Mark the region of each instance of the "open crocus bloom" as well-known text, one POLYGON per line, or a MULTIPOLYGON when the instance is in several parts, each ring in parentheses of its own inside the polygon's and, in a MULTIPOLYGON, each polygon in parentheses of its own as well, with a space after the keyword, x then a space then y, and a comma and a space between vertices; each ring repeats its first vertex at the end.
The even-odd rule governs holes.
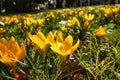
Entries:
POLYGON ((95 15, 93 14, 87 14, 86 12, 85 17, 85 19, 89 21, 92 21, 94 19, 95 15))
POLYGON ((5 40, 5 38, 2 38, 0 41, 0 61, 5 64, 7 64, 11 66, 15 66, 17 61, 22 60, 24 57, 25 59, 26 53, 25 46, 23 45, 20 47, 18 43, 15 41, 14 37, 10 37, 12 38, 8 41, 5 40))
POLYGON ((63 56, 66 56, 72 53, 78 48, 80 41, 79 39, 76 44, 73 46, 72 47, 73 41, 73 37, 72 36, 68 36, 64 39, 66 40, 64 40, 62 33, 59 33, 55 35, 51 32, 48 34, 48 39, 52 48, 52 50, 63 56))
POLYGON ((104 28, 101 26, 95 31, 97 31, 96 34, 96 36, 101 37, 102 36, 106 36, 107 35, 104 28))
POLYGON ((73 17, 73 21, 80 27, 80 23, 79 20, 75 17, 73 17))
POLYGON ((29 33, 29 36, 32 41, 33 42, 40 47, 40 49, 44 51, 45 52, 47 47, 48 41, 42 32, 39 32, 35 35, 33 35, 29 33))

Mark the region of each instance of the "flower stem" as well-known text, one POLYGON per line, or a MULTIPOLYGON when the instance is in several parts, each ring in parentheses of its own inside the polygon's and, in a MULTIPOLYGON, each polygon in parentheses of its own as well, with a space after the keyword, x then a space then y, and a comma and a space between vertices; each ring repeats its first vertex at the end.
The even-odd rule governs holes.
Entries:
POLYGON ((56 74, 53 80, 57 80, 61 73, 61 65, 64 59, 64 57, 62 56, 60 56, 57 66, 57 69, 56 74))

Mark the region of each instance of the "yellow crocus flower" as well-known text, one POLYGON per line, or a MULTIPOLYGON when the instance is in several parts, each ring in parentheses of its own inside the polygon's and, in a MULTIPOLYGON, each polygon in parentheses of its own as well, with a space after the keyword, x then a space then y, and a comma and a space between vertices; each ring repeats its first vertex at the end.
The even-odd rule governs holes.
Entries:
POLYGON ((50 13, 46 16, 51 18, 54 19, 55 17, 54 13, 50 12, 50 13))
POLYGON ((67 26, 71 27, 75 25, 75 21, 71 20, 67 20, 67 26))
POLYGON ((111 9, 112 8, 107 8, 104 10, 105 14, 103 14, 107 17, 111 17, 113 13, 111 9))
POLYGON ((84 28, 86 29, 89 25, 89 21, 86 20, 84 23, 84 28))
POLYGON ((64 19, 67 15, 67 13, 63 13, 65 12, 61 13, 61 14, 64 19))
POLYGON ((73 21, 80 27, 80 23, 79 20, 75 17, 73 17, 73 21))
POLYGON ((95 9, 92 7, 90 7, 86 10, 89 12, 90 12, 95 9))
POLYGON ((30 26, 32 24, 30 20, 30 18, 25 18, 24 20, 24 24, 27 24, 25 25, 30 26))
POLYGON ((80 11, 79 13, 79 17, 82 17, 84 13, 84 11, 80 11))
POLYGON ((36 20, 38 24, 39 25, 44 26, 45 22, 44 19, 40 19, 40 18, 36 20))
POLYGON ((30 22, 35 25, 37 25, 37 21, 35 19, 31 18, 30 22))
POLYGON ((0 60, 2 63, 10 65, 11 67, 15 67, 15 66, 17 62, 18 61, 23 59, 24 57, 25 59, 26 53, 25 46, 23 45, 20 47, 18 43, 15 41, 14 37, 10 37, 12 38, 8 41, 6 41, 3 37, 0 41, 0 57, 1 55, 0 60))
POLYGON ((87 13, 84 15, 86 20, 91 21, 94 19, 95 15, 93 14, 87 14, 87 13))
POLYGON ((61 29, 63 31, 67 31, 67 28, 64 26, 62 26, 61 29))
POLYGON ((0 34, 5 32, 6 30, 0 27, 0 34))
POLYGON ((117 13, 119 10, 119 8, 112 8, 112 12, 117 13))
POLYGON ((74 15, 75 12, 71 10, 71 11, 68 12, 69 15, 74 15))
POLYGON ((96 36, 101 37, 102 36, 106 36, 106 34, 105 29, 101 26, 95 31, 97 31, 96 34, 96 36))
POLYGON ((39 32, 35 35, 33 35, 29 33, 29 36, 32 41, 33 42, 40 47, 40 49, 44 51, 45 52, 47 47, 48 41, 42 32, 39 32))
POLYGON ((48 35, 48 39, 51 46, 52 50, 65 57, 66 56, 72 53, 78 48, 80 41, 79 39, 76 44, 73 46, 72 47, 73 41, 73 37, 72 36, 68 36, 64 39, 66 40, 64 40, 62 33, 58 33, 58 35, 54 36, 54 35, 51 31, 48 35))

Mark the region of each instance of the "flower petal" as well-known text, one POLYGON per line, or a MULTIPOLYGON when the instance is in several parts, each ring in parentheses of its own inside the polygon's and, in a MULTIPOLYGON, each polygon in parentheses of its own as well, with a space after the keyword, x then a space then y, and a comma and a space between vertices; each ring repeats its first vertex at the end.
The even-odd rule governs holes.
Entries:
POLYGON ((68 50, 65 51, 65 50, 60 53, 62 56, 66 56, 70 54, 71 54, 71 50, 70 49, 68 50))
POLYGON ((10 66, 15 65, 16 65, 16 61, 11 59, 16 59, 15 55, 14 54, 14 53, 7 51, 1 56, 0 60, 2 63, 10 65, 10 66), (8 54, 8 52, 9 52, 9 53, 8 54))
POLYGON ((58 42, 63 42, 63 37, 62 33, 58 33, 57 37, 56 38, 58 42))
POLYGON ((51 46, 51 48, 53 51, 59 53, 57 54, 61 54, 61 50, 60 52, 59 47, 57 43, 56 41, 55 43, 55 39, 56 33, 54 34, 51 32, 50 31, 47 37, 48 40, 51 46))
POLYGON ((62 51, 70 49, 72 46, 73 40, 72 36, 68 36, 62 44, 62 47, 61 45, 60 50, 64 50, 62 51))
POLYGON ((24 57, 25 59, 26 53, 25 47, 26 46, 22 45, 20 50, 16 53, 16 56, 18 60, 22 60, 24 57))
POLYGON ((20 50, 19 44, 16 42, 14 37, 11 37, 11 38, 8 44, 8 49, 14 53, 14 54, 18 53, 16 52, 20 50))
POLYGON ((5 38, 2 38, 0 41, 1 43, 7 45, 7 42, 5 38))
POLYGON ((52 32, 49 32, 48 36, 47 37, 48 41, 49 39, 50 44, 53 43, 55 43, 55 39, 54 41, 55 38, 52 32))
POLYGON ((7 49, 8 48, 4 45, 0 43, 0 51, 4 53, 5 53, 5 52, 7 49))
POLYGON ((71 52, 72 54, 79 46, 80 41, 79 38, 77 42, 73 47, 72 45, 71 52))
POLYGON ((39 37, 35 35, 31 35, 29 32, 29 36, 32 41, 33 42, 38 45, 42 50, 43 48, 43 43, 39 38, 39 37))
POLYGON ((39 38, 39 40, 40 38, 42 42, 45 42, 46 38, 42 32, 38 32, 37 35, 39 38))
POLYGON ((56 45, 58 44, 52 44, 51 46, 53 51, 58 53, 59 54, 63 53, 60 51, 58 46, 56 45))

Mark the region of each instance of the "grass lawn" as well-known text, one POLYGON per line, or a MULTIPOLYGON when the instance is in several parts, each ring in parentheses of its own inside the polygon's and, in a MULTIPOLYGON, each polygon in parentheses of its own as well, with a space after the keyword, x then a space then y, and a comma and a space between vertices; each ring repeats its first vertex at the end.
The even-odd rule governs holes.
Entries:
POLYGON ((3 80, 60 80, 120 80, 120 5, 118 4, 116 5, 108 5, 92 6, 80 7, 76 8, 54 9, 31 13, 8 14, 0 14, 0 79, 3 80))

